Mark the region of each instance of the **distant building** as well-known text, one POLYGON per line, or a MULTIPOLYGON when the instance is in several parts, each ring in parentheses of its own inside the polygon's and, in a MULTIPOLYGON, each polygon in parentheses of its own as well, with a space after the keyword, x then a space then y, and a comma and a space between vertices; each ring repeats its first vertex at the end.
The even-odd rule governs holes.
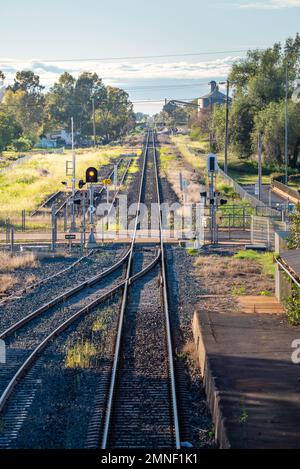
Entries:
POLYGON ((42 136, 40 141, 39 146, 43 148, 56 148, 64 146, 71 146, 72 142, 72 134, 63 129, 60 129, 60 130, 49 132, 42 136))
MULTIPOLYGON (((215 80, 210 82, 211 87, 211 91, 198 99, 199 112, 212 111, 214 106, 214 105, 218 105, 226 103, 226 95, 223 93, 219 91, 219 88, 215 80)), ((231 97, 230 100, 231 102, 231 97)))

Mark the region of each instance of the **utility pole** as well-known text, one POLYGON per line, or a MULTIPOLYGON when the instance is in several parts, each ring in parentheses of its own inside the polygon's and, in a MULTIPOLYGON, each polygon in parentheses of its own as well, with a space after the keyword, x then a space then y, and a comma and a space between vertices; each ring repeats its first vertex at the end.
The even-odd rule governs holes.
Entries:
POLYGON ((228 169, 228 153, 229 133, 229 95, 230 83, 228 79, 226 81, 221 81, 220 80, 219 85, 225 85, 226 83, 226 109, 225 130, 225 143, 224 162, 224 171, 227 175, 228 169))
POLYGON ((96 147, 96 129, 95 112, 95 98, 92 98, 92 102, 93 116, 93 133, 94 143, 94 147, 96 147))
POLYGON ((286 62, 285 71, 285 184, 288 185, 288 67, 286 62))
POLYGON ((72 116, 71 120, 71 124, 72 144, 72 194, 71 215, 71 221, 70 232, 74 232, 76 231, 75 212, 75 202, 76 182, 76 156, 74 148, 74 120, 72 116))
POLYGON ((224 171, 226 175, 228 171, 228 142, 229 122, 229 88, 230 84, 228 79, 227 78, 226 85, 226 114, 225 133, 225 152, 224 167, 224 171))
POLYGON ((259 131, 258 136, 258 197, 261 202, 262 199, 262 135, 261 131, 259 131))

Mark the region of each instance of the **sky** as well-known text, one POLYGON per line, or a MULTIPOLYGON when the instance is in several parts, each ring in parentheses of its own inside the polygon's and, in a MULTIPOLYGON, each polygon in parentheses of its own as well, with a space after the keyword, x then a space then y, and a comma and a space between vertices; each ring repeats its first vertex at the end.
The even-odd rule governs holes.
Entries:
POLYGON ((15 0, 11 2, 0 0, 1 35, 0 48, 0 68, 6 75, 5 85, 11 82, 17 70, 30 69, 40 75, 42 84, 47 87, 51 86, 63 71, 68 71, 76 76, 83 71, 96 71, 106 84, 120 86, 127 90, 137 111, 152 113, 160 111, 164 99, 192 99, 208 91, 208 83, 211 79, 224 80, 234 62, 243 58, 248 48, 265 48, 296 34, 300 29, 300 0, 205 0, 151 0, 151 3, 140 0, 51 0, 51 2, 39 0, 15 0))

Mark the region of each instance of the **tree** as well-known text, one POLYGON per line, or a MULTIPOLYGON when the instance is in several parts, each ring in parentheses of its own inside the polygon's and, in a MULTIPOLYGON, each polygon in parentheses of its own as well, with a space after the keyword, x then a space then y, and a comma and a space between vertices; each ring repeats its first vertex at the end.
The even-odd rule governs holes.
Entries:
POLYGON ((24 90, 20 89, 15 92, 11 89, 6 90, 3 100, 3 104, 6 108, 8 113, 13 113, 17 121, 21 127, 24 134, 34 142, 37 141, 42 129, 44 113, 43 102, 43 96, 30 95, 24 90))
POLYGON ((4 95, 3 102, 7 109, 7 112, 11 113, 13 112, 17 121, 22 128, 24 133, 32 142, 37 141, 42 129, 44 114, 44 96, 42 92, 44 87, 40 84, 40 78, 31 71, 22 71, 17 73, 13 85, 8 87, 4 95))
POLYGON ((7 148, 7 147, 13 140, 21 135, 22 130, 16 121, 12 114, 8 114, 5 108, 1 104, 0 109, 0 152, 7 148))
POLYGON ((135 122, 132 103, 130 102, 128 94, 124 90, 114 87, 108 86, 106 96, 100 107, 96 112, 96 118, 97 130, 104 138, 106 142, 119 138, 135 126, 135 122))
MULTIPOLYGON (((300 69, 300 37, 297 33, 295 38, 288 38, 283 47, 278 42, 272 47, 265 50, 256 50, 248 51, 246 58, 241 60, 233 65, 229 77, 230 84, 235 90, 230 112, 229 131, 229 140, 232 150, 236 152, 240 158, 248 158, 257 148, 257 134, 259 130, 263 130, 263 143, 266 159, 269 162, 281 164, 284 140, 284 114, 283 110, 286 88, 286 66, 288 70, 288 97, 290 98, 293 92, 293 81, 298 76, 300 69)), ((289 101, 289 144, 290 160, 292 167, 297 164, 299 145, 299 108, 289 101)), ((215 107, 212 123, 212 130, 217 140, 217 148, 223 149, 224 135, 224 106, 219 108, 215 107)))
MULTIPOLYGON (((285 104, 284 100, 279 102, 273 102, 259 112, 258 113, 255 118, 255 125, 252 134, 252 142, 253 150, 255 151, 257 144, 257 137, 259 129, 262 133, 262 139, 265 161, 270 164, 275 163, 279 165, 283 164, 285 128, 285 104)), ((288 104, 289 125, 288 142, 289 162, 292 167, 296 167, 298 159, 300 143, 300 104, 294 103, 291 100, 288 104)))
POLYGON ((290 234, 288 238, 288 249, 298 249, 300 246, 300 204, 298 204, 296 208, 296 211, 290 217, 290 234))
POLYGON ((80 75, 77 80, 70 74, 65 72, 54 85, 46 95, 46 121, 45 126, 46 130, 51 130, 58 125, 70 130, 71 117, 74 117, 74 125, 76 130, 80 131, 82 136, 86 136, 92 134, 93 102, 94 99, 95 109, 99 108, 106 99, 106 89, 101 80, 96 73, 91 73, 85 72, 80 75))
POLYGON ((93 101, 94 100, 95 109, 100 108, 105 101, 107 94, 106 89, 101 80, 96 73, 83 72, 79 77, 75 86, 75 94, 76 114, 75 118, 76 128, 81 131, 82 134, 87 135, 92 134, 92 123, 93 101))
POLYGON ((254 103, 252 99, 247 96, 239 95, 233 101, 230 109, 229 126, 230 131, 229 138, 231 149, 237 154, 238 158, 246 158, 250 157, 252 153, 251 136, 254 125, 254 119, 258 108, 256 103, 254 103))
POLYGON ((14 84, 10 88, 14 92, 21 90, 25 92, 30 95, 39 95, 44 88, 40 83, 40 77, 33 72, 28 70, 22 70, 24 71, 17 72, 14 80, 14 84))
POLYGON ((76 110, 74 106, 75 102, 75 86, 76 80, 72 75, 65 71, 59 78, 58 82, 54 84, 50 91, 46 94, 45 101, 45 113, 44 130, 54 130, 56 126, 61 126, 69 130, 71 125, 71 117, 76 114, 76 110))

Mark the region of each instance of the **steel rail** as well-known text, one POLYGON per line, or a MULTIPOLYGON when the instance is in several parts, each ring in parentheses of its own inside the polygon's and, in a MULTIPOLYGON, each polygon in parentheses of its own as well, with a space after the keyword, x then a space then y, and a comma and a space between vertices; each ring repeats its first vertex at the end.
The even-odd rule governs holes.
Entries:
POLYGON ((281 259, 275 258, 275 261, 278 265, 290 278, 297 287, 300 288, 300 284, 295 277, 288 269, 283 263, 281 259))
POLYGON ((21 290, 18 290, 15 294, 8 296, 5 298, 0 302, 0 306, 16 298, 17 295, 21 295, 35 289, 44 284, 67 272, 72 269, 81 262, 91 256, 94 252, 92 249, 89 253, 81 257, 74 262, 69 266, 55 273, 28 286, 27 286, 21 290))
MULTIPOLYGON (((176 387, 174 365, 173 349, 171 332, 168 299, 168 295, 167 278, 165 262, 164 242, 163 237, 162 214, 160 209, 159 221, 160 241, 161 259, 162 277, 163 299, 165 318, 166 325, 167 343, 170 372, 171 392, 172 404, 176 449, 181 449, 179 423, 176 391, 176 387)), ((152 133, 153 143, 153 151, 154 159, 155 175, 159 208, 160 206, 160 198, 159 181, 156 154, 156 149, 154 133, 152 133)))
POLYGON ((115 392, 115 386, 118 366, 120 354, 122 334, 126 307, 127 304, 128 290, 130 283, 130 276, 132 265, 132 261, 134 248, 139 221, 139 217, 145 172, 149 141, 149 136, 150 132, 148 131, 145 144, 144 153, 144 159, 143 163, 142 174, 139 191, 138 202, 136 213, 135 225, 131 244, 130 253, 127 269, 127 273, 123 293, 121 308, 119 319, 115 348, 114 359, 112 368, 110 384, 106 409, 104 425, 101 443, 101 448, 106 449, 108 441, 108 437, 110 428, 113 403, 113 400, 115 392))
POLYGON ((64 191, 57 191, 45 200, 38 208, 31 212, 29 216, 32 217, 36 215, 39 212, 49 203, 59 195, 64 193, 62 192, 64 191))
MULTIPOLYGON (((91 302, 73 315, 61 324, 38 345, 18 370, 5 389, 0 398, 0 414, 9 400, 16 386, 21 380, 32 366, 40 354, 51 342, 55 337, 59 335, 84 314, 89 312, 119 291, 129 280, 123 280, 122 282, 91 302)), ((156 265, 160 258, 161 253, 159 252, 155 259, 141 271, 130 279, 133 282, 144 275, 156 265)))
POLYGON ((3 340, 19 329, 23 326, 50 309, 51 308, 65 301, 73 296, 77 293, 99 282, 116 270, 126 261, 129 255, 129 250, 121 259, 112 266, 99 274, 93 277, 91 277, 75 287, 68 290, 57 296, 52 300, 31 313, 23 318, 19 321, 15 323, 7 329, 4 332, 0 333, 0 340, 3 340))

